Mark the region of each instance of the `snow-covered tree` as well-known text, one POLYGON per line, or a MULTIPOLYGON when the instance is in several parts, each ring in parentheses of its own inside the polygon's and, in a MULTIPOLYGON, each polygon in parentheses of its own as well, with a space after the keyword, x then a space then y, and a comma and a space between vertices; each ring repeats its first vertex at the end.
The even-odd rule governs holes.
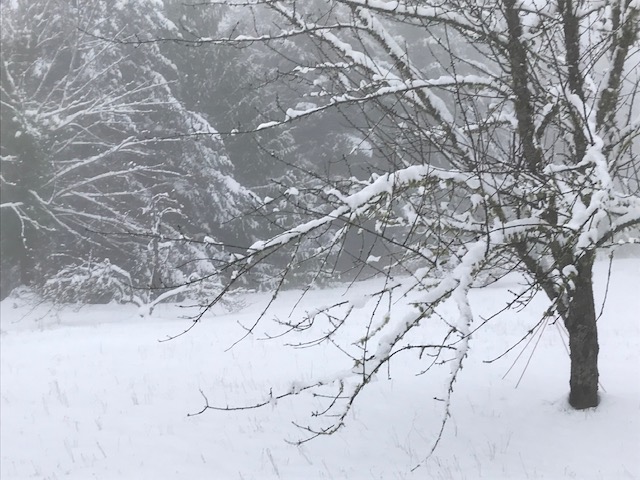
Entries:
POLYGON ((139 48, 100 40, 133 31, 162 32, 177 29, 163 14, 162 1, 114 2, 103 1, 75 2, 38 0, 3 3, 2 30, 2 209, 3 290, 18 281, 29 284, 63 267, 65 272, 73 271, 72 265, 99 264, 106 258, 128 271, 135 286, 162 288, 186 282, 193 270, 206 275, 216 271, 211 259, 220 255, 220 238, 238 239, 231 226, 220 225, 235 218, 253 197, 232 178, 232 168, 219 135, 204 117, 182 106, 173 93, 177 70, 155 44, 139 48), (186 243, 184 237, 203 239, 208 234, 210 242, 186 243), (188 261, 188 268, 177 268, 188 261), (198 133, 196 139, 185 134, 198 133))
MULTIPOLYGON (((355 0, 300 1, 253 0, 236 2, 247 18, 256 19, 248 30, 234 27, 215 41, 232 46, 263 43, 276 50, 298 41, 316 60, 300 59, 281 79, 290 83, 301 96, 271 121, 243 129, 259 131, 312 121, 328 109, 352 112, 354 135, 386 162, 386 169, 365 178, 354 177, 309 192, 317 198, 314 210, 304 206, 311 218, 255 245, 228 266, 236 271, 229 288, 276 252, 287 248, 291 259, 280 275, 285 279, 299 263, 299 244, 332 231, 332 240, 319 245, 316 252, 328 269, 345 256, 363 264, 374 264, 388 276, 384 289, 370 296, 380 307, 355 338, 347 328, 358 305, 338 301, 289 324, 290 331, 319 329, 318 342, 336 342, 352 364, 344 372, 270 395, 274 399, 317 388, 329 403, 324 414, 331 424, 308 429, 312 436, 329 434, 341 427, 352 404, 365 386, 395 358, 417 354, 431 365, 447 362, 452 367, 445 404, 447 413, 453 385, 468 353, 474 318, 468 293, 482 281, 514 271, 522 273, 529 283, 507 306, 518 307, 539 290, 549 298, 549 308, 542 322, 561 318, 568 333, 571 361, 569 404, 580 410, 598 405, 598 338, 591 272, 598 249, 632 241, 640 223, 638 136, 640 132, 639 75, 640 4, 635 0, 474 1, 462 0, 415 1, 355 0), (417 291, 421 292, 411 316, 394 314, 394 301, 417 291), (458 315, 443 317, 436 309, 449 298, 458 306, 458 315), (444 336, 425 340, 425 326, 442 322, 444 336), (374 240, 349 250, 352 237, 372 233, 374 240), (278 20, 263 24, 265 9, 278 20), (379 311, 388 296, 388 312, 379 311), (335 395, 326 395, 332 385, 335 395)), ((295 202, 299 189, 292 189, 290 197, 295 202)))
MULTIPOLYGON (((332 181, 356 174, 362 177, 373 171, 383 171, 377 160, 373 158, 371 146, 351 126, 358 116, 337 109, 318 112, 312 124, 302 122, 256 131, 243 131, 248 126, 265 123, 283 113, 291 104, 301 108, 311 105, 308 99, 300 98, 300 90, 306 88, 305 84, 283 82, 299 62, 307 64, 314 61, 314 50, 306 48, 305 42, 288 42, 275 49, 259 42, 240 43, 238 48, 228 48, 215 38, 233 28, 239 31, 253 24, 252 16, 226 5, 197 5, 176 1, 168 1, 167 17, 178 26, 179 36, 159 39, 151 33, 141 32, 135 35, 134 44, 157 43, 170 61, 178 66, 177 95, 187 106, 200 112, 221 131, 239 133, 224 136, 225 146, 239 181, 250 188, 263 199, 263 207, 245 212, 244 220, 251 219, 254 227, 250 234, 262 237, 279 233, 304 220, 307 216, 306 209, 314 204, 315 192, 324 188, 332 181), (295 185, 299 195, 291 196, 290 185, 295 185)), ((291 272, 286 281, 287 285, 305 285, 311 278, 336 280, 336 271, 318 276, 317 268, 323 261, 314 253, 322 239, 307 242, 298 249, 300 255, 307 258, 303 267, 291 272)), ((244 283, 260 284, 263 289, 278 283, 273 270, 287 263, 287 253, 275 252, 268 261, 256 267, 253 273, 262 272, 244 283)), ((277 12, 262 11, 260 23, 279 22, 277 12)), ((133 41, 119 38, 127 44, 133 41)))
MULTIPOLYGON (((279 49, 269 49, 260 44, 247 44, 231 50, 213 39, 230 28, 251 25, 252 19, 241 11, 222 5, 207 8, 178 1, 170 1, 167 15, 178 27, 182 41, 161 43, 162 50, 170 60, 178 66, 178 94, 188 107, 203 113, 220 130, 227 132, 249 125, 268 121, 299 98, 298 89, 280 81, 295 65, 290 58, 313 60, 312 52, 292 41, 279 49)), ((335 175, 342 172, 336 166, 338 158, 353 149, 353 136, 345 132, 346 120, 336 111, 327 111, 317 116, 312 127, 300 124, 284 129, 266 129, 251 135, 225 136, 225 144, 242 184, 257 188, 267 195, 275 194, 274 182, 285 182, 294 177, 302 181, 310 173, 335 175)), ((263 12, 262 22, 277 21, 277 14, 263 12)), ((145 35, 139 34, 137 40, 158 41, 152 34, 145 35)), ((355 167, 351 158, 351 169, 355 167)))

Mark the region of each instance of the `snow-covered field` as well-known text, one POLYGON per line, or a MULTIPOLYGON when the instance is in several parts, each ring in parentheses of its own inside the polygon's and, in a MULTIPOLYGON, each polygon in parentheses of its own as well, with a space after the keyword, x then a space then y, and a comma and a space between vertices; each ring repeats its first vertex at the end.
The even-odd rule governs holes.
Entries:
MULTIPOLYGON (((277 332, 277 326, 266 320, 252 336, 225 352, 244 333, 239 323, 250 324, 268 295, 247 295, 244 308, 234 313, 212 312, 191 332, 172 341, 158 342, 190 325, 177 306, 160 307, 151 317, 140 318, 134 307, 117 305, 55 308, 45 304, 34 306, 20 298, 9 298, 1 303, 1 480, 24 479, 400 479, 409 478, 432 479, 640 479, 640 259, 619 259, 614 262, 606 306, 600 322, 602 403, 596 410, 572 411, 567 405, 569 363, 559 326, 550 325, 532 342, 506 376, 521 348, 494 363, 482 362, 498 356, 538 321, 546 303, 539 297, 525 311, 501 315, 473 336, 469 357, 455 387, 452 416, 434 456, 412 471, 428 454, 442 419, 442 403, 432 399, 443 392, 438 373, 415 376, 420 366, 408 357, 391 364, 390 373, 366 388, 341 432, 297 446, 288 443, 304 436, 291 422, 306 423, 318 400, 304 395, 277 402, 262 409, 233 412, 208 411, 198 416, 186 416, 203 408, 202 390, 213 405, 240 405, 260 401, 298 381, 309 380, 339 367, 340 353, 327 346, 309 349, 284 348, 287 339, 263 340, 263 332, 277 332), (525 374, 515 388, 532 352, 525 374)), ((513 278, 473 294, 475 313, 490 313, 504 304, 517 279, 513 278)), ((300 312, 331 300, 372 290, 371 282, 364 282, 345 293, 345 287, 308 293, 299 308, 300 312)), ((287 291, 272 309, 272 316, 286 319, 299 293, 287 291)), ((602 303, 608 263, 597 263, 597 302, 602 303)))

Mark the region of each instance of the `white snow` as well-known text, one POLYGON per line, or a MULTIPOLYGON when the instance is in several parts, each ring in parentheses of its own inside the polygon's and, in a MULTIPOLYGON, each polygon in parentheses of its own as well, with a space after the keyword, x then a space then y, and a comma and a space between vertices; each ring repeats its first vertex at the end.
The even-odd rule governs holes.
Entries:
MULTIPOLYGON (((429 360, 409 354, 391 362, 389 371, 379 371, 377 382, 368 385, 338 433, 296 447, 285 442, 305 435, 290 422, 314 422, 309 414, 323 402, 303 392, 299 396, 275 399, 283 391, 300 391, 310 379, 331 379, 345 366, 343 353, 326 343, 313 348, 287 348, 288 337, 265 341, 264 336, 282 331, 282 326, 266 320, 248 338, 226 351, 245 331, 238 324, 251 325, 270 294, 246 295, 244 310, 230 314, 216 309, 188 334, 171 341, 158 342, 192 325, 179 307, 158 305, 152 316, 138 318, 135 306, 104 305, 59 308, 11 296, 0 304, 1 371, 0 476, 3 480, 35 478, 44 479, 350 479, 640 479, 640 337, 638 283, 640 276, 640 259, 624 258, 614 260, 607 304, 600 322, 600 377, 603 389, 601 406, 594 410, 574 411, 567 406, 569 362, 559 324, 547 324, 518 361, 519 348, 494 363, 483 363, 498 356, 535 325, 548 304, 539 296, 523 312, 503 314, 472 334, 466 360, 454 386, 449 423, 436 453, 412 473, 411 468, 421 463, 431 447, 443 416, 442 388, 450 367, 445 366, 416 377, 429 360), (264 409, 233 412, 207 411, 200 416, 187 417, 204 406, 200 388, 212 405, 233 406, 273 400, 264 409), (530 355, 529 367, 519 381, 530 355)), ((360 308, 344 334, 353 334, 366 325, 375 301, 361 302, 382 285, 376 280, 345 287, 307 292, 291 318, 345 298, 360 308)), ((471 291, 471 304, 475 317, 471 332, 484 317, 504 305, 520 278, 511 276, 489 288, 471 291)), ((286 320, 301 293, 291 290, 276 301, 271 316, 286 320)), ((608 262, 596 263, 597 310, 604 296, 608 262)), ((453 300, 438 311, 455 323, 469 321, 469 312, 459 312, 453 300)), ((412 311, 396 301, 392 315, 406 316, 412 311)), ((428 340, 430 323, 421 326, 428 340)))

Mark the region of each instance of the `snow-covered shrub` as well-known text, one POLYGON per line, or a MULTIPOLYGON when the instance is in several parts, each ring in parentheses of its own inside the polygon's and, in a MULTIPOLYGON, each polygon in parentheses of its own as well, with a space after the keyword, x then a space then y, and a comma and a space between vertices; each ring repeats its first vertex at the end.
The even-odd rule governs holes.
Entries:
POLYGON ((133 300, 131 277, 129 273, 105 259, 99 262, 88 261, 64 268, 43 283, 41 292, 44 297, 59 303, 108 303, 114 301, 120 303, 127 303, 133 300))
POLYGON ((42 300, 38 292, 33 288, 22 285, 14 288, 12 290, 6 297, 6 300, 11 302, 12 307, 15 308, 31 305, 31 306, 36 305, 42 300))

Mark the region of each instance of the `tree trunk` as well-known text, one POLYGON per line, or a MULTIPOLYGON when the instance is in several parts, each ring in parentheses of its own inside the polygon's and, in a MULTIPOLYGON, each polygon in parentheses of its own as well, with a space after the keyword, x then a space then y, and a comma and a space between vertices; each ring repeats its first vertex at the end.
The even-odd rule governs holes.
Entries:
POLYGON ((32 253, 28 247, 21 241, 22 248, 19 249, 19 257, 20 285, 31 286, 35 283, 35 261, 32 253))
POLYGON ((564 321, 569 334, 570 357, 571 363, 569 404, 576 409, 583 409, 597 406, 599 401, 598 394, 598 355, 599 349, 595 308, 593 295, 592 272, 594 255, 590 253, 576 264, 577 274, 574 279, 575 287, 564 321))

